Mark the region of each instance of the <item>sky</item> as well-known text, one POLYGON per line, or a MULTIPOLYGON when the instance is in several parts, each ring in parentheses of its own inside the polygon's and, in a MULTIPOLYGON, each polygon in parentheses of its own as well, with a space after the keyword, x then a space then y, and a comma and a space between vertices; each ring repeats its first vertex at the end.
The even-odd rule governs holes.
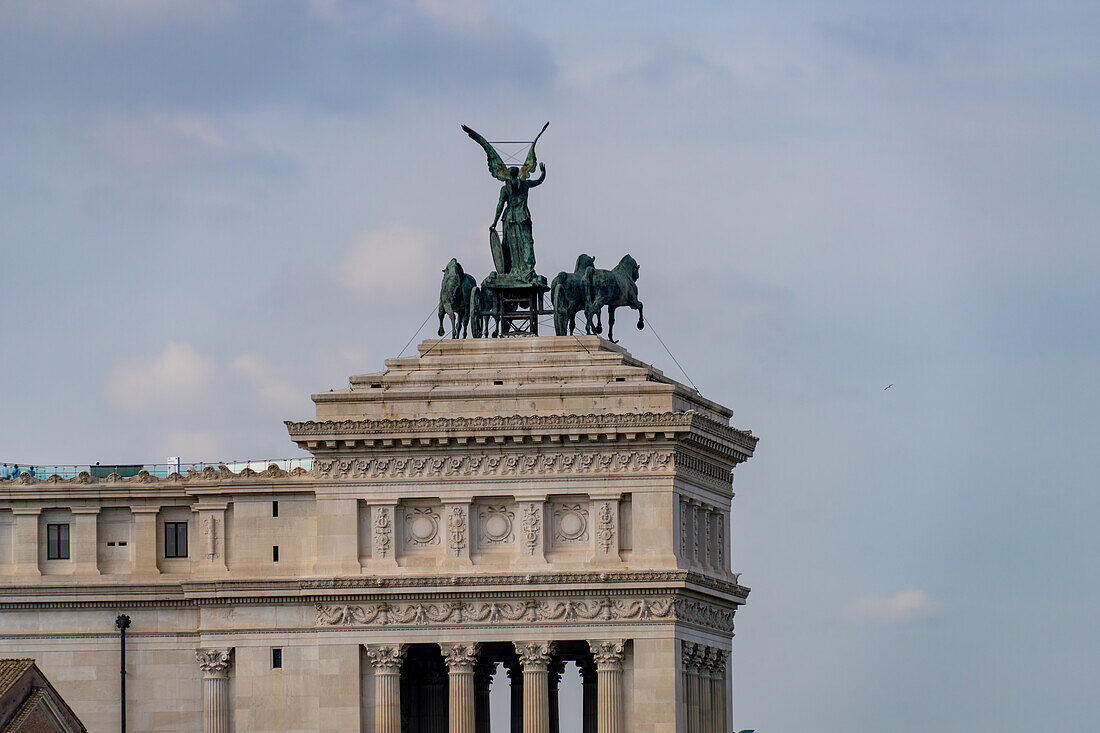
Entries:
POLYGON ((32 463, 215 461, 299 456, 281 421, 311 417, 310 393, 346 386, 347 375, 378 370, 412 338, 429 338, 441 269, 452 255, 480 279, 492 266, 484 236, 498 196, 481 153, 459 128, 465 122, 492 139, 526 139, 551 120, 538 148, 548 181, 530 196, 539 272, 551 277, 585 251, 609 268, 628 252, 641 263, 639 286, 650 328, 620 330, 624 347, 734 410, 734 424, 761 436, 756 457, 736 470, 732 561, 753 593, 737 618, 734 653, 736 726, 766 733, 1100 730, 1095 661, 1100 654, 1100 507, 1092 462, 1100 426, 1100 247, 1100 4, 1080 2, 594 2, 189 0, 0 2, 0 399, 0 461, 32 463))

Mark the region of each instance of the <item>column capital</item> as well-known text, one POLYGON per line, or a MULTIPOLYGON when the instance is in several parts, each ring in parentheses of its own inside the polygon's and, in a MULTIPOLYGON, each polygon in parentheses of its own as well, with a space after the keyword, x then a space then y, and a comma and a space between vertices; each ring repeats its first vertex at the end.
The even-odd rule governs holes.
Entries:
POLYGON ((228 670, 232 664, 232 648, 219 649, 215 648, 196 649, 196 658, 205 678, 225 678, 228 674, 228 670))
POLYGON ((625 640, 596 640, 588 642, 598 670, 611 669, 621 669, 624 653, 625 640))
POLYGON ((371 664, 378 672, 395 674, 399 673, 407 651, 407 645, 403 644, 387 645, 366 645, 366 655, 371 664))
POLYGON ((690 671, 695 671, 699 665, 700 653, 703 647, 695 642, 681 641, 681 654, 683 667, 690 671))
POLYGON ((555 647, 554 642, 546 641, 539 641, 535 642, 514 642, 515 649, 524 671, 533 670, 545 671, 548 667, 555 647))
POLYGON ((474 666, 477 662, 477 656, 480 647, 479 643, 462 642, 464 643, 440 643, 441 652, 448 669, 452 671, 473 671, 474 666))

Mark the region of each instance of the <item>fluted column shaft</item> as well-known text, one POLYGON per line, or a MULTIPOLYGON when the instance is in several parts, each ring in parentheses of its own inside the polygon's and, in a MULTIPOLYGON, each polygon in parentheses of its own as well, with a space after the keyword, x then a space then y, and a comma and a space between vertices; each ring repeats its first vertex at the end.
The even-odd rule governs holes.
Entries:
POLYGON ((404 645, 369 645, 366 652, 368 659, 373 667, 375 684, 374 727, 375 733, 401 733, 400 673, 406 650, 404 645))
POLYGON ((548 669, 553 649, 553 642, 516 642, 515 646, 523 671, 523 733, 549 733, 548 669))
POLYGON ((196 651, 196 657, 204 676, 203 681, 203 733, 230 733, 229 719, 228 672, 232 662, 232 649, 201 649, 196 651))
POLYGON ((598 675, 597 733, 625 733, 624 708, 622 682, 622 668, 624 653, 624 640, 602 640, 589 642, 597 669, 598 675))
POLYGON ((443 656, 448 669, 449 688, 448 733, 476 733, 476 716, 474 668, 477 660, 478 645, 470 643, 445 643, 440 645, 443 656))

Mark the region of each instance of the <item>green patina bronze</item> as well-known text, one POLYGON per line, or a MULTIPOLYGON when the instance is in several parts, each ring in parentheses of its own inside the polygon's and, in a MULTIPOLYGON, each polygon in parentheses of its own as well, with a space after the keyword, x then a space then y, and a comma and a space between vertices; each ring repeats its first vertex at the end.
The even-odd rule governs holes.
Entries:
MULTIPOLYGON (((585 309, 589 301, 587 271, 594 269, 594 257, 586 254, 582 254, 578 257, 574 273, 560 272, 551 283, 551 301, 553 305, 555 332, 558 336, 572 335, 575 329, 575 315, 585 309)), ((586 333, 591 335, 591 324, 586 317, 586 333)))
POLYGON ((639 311, 638 330, 644 327, 642 304, 638 297, 637 280, 639 276, 639 266, 632 256, 627 253, 613 270, 603 270, 592 268, 586 271, 586 315, 588 332, 598 334, 603 331, 599 313, 604 306, 608 307, 608 339, 614 343, 613 332, 616 308, 626 306, 639 311), (593 315, 597 319, 593 325, 593 315))
MULTIPOLYGON (((474 294, 476 287, 476 280, 465 272, 456 259, 452 258, 443 272, 438 310, 439 325, 438 332, 439 337, 444 336, 444 316, 450 315, 452 338, 457 339, 466 337, 476 301, 474 294)), ((476 322, 474 328, 476 338, 478 326, 476 322)))
POLYGON ((531 217, 527 202, 529 190, 542 184, 546 174, 546 165, 537 163, 535 145, 548 126, 548 121, 531 144, 523 167, 507 167, 494 147, 481 135, 466 125, 461 128, 485 150, 490 174, 504 183, 501 189, 495 216, 490 228, 490 245, 493 253, 496 272, 488 278, 491 285, 503 286, 546 285, 545 279, 535 274, 535 257, 531 217), (528 180, 537 165, 541 173, 537 180, 528 180), (502 225, 503 242, 497 237, 496 230, 499 221, 502 225))

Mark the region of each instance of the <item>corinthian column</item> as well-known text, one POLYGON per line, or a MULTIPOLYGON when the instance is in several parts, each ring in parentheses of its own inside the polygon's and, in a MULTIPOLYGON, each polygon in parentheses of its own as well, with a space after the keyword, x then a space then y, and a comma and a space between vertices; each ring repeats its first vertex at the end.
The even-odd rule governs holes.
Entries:
POLYGON ((712 705, 714 709, 715 730, 721 733, 726 733, 728 724, 726 706, 727 701, 726 694, 727 668, 726 662, 728 654, 725 650, 714 649, 712 672, 713 677, 712 688, 712 705))
POLYGON ((406 651, 405 645, 367 645, 366 655, 373 668, 375 683, 375 708, 374 727, 375 733, 401 733, 400 675, 401 667, 406 651))
POLYGON ((228 670, 232 663, 232 649, 198 649, 196 653, 197 660, 203 673, 203 733, 229 733, 228 670))
POLYGON ((476 717, 474 670, 479 645, 475 643, 440 643, 441 651, 448 669, 449 683, 449 705, 448 728, 449 733, 475 733, 476 717))
POLYGON ((620 640, 589 641, 598 674, 597 733, 625 733, 622 682, 622 666, 624 651, 624 642, 620 640))
POLYGON ((516 651, 523 669, 523 733, 549 733, 548 669, 554 646, 553 642, 515 642, 516 651))

